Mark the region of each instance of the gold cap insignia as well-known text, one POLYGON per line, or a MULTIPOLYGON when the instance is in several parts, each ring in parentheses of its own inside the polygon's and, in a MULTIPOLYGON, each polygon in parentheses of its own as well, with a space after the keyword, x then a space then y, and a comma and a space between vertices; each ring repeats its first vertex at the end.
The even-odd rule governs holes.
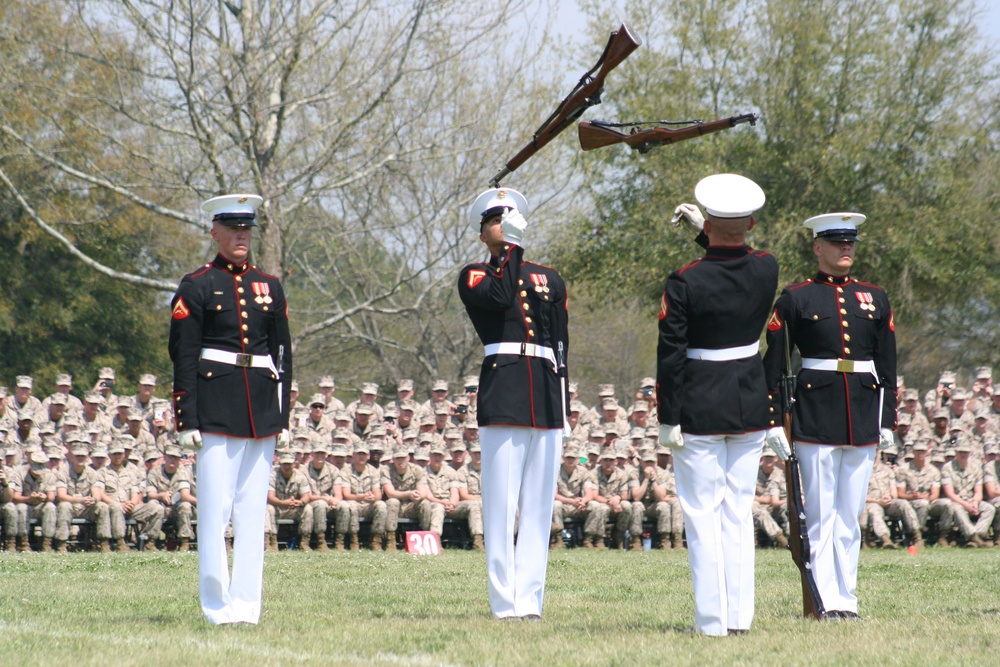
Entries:
POLYGON ((241 204, 246 202, 248 198, 246 197, 241 197, 238 201, 238 203, 242 203, 241 204))
POLYGON ((505 197, 507 195, 506 194, 505 190, 500 189, 497 194, 497 198, 501 199, 505 197))

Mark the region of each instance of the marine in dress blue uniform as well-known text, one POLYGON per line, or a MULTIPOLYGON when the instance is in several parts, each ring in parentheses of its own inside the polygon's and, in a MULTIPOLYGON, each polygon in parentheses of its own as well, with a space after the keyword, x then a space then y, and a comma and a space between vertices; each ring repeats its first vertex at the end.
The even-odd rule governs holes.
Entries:
POLYGON ((260 616, 264 544, 264 521, 270 468, 276 439, 288 426, 292 364, 286 300, 279 280, 257 269, 248 258, 255 209, 263 202, 258 195, 226 195, 207 200, 201 207, 213 217, 212 235, 220 250, 212 262, 185 276, 173 298, 169 350, 174 366, 173 403, 180 444, 199 448, 197 462, 199 512, 198 541, 201 606, 206 617, 212 623, 256 623, 260 616), (234 532, 233 567, 230 575, 224 537, 231 518, 234 532))
POLYGON ((780 269, 774 256, 745 245, 745 234, 756 223, 753 213, 764 205, 765 195, 758 185, 746 178, 735 174, 715 174, 699 181, 694 194, 709 215, 705 221, 696 207, 685 203, 674 211, 707 234, 706 255, 669 275, 661 301, 657 355, 657 401, 661 443, 675 448, 674 463, 677 493, 683 511, 695 598, 695 632, 718 636, 749 630, 754 612, 754 539, 751 513, 760 455, 769 425, 767 385, 759 351, 759 338, 770 314, 780 269))
POLYGON ((860 519, 877 448, 891 445, 896 424, 896 353, 893 314, 885 290, 850 276, 859 227, 866 217, 856 213, 830 213, 808 219, 804 225, 812 230, 820 270, 813 278, 784 288, 766 328, 768 348, 764 361, 775 424, 780 424, 780 396, 777 388, 784 366, 786 333, 790 345, 799 349, 803 366, 797 376, 793 414, 792 437, 800 465, 812 568, 828 618, 857 618, 856 580, 861 539, 860 519))
POLYGON ((470 207, 470 220, 491 252, 488 261, 467 265, 461 272, 458 284, 459 294, 485 349, 480 375, 477 418, 482 452, 482 496, 489 597, 492 613, 497 618, 541 618, 550 529, 567 407, 566 357, 568 350, 568 301, 565 284, 556 270, 523 260, 523 242, 527 202, 520 193, 507 187, 483 192, 470 207), (519 509, 517 546, 514 550, 514 524, 519 509))

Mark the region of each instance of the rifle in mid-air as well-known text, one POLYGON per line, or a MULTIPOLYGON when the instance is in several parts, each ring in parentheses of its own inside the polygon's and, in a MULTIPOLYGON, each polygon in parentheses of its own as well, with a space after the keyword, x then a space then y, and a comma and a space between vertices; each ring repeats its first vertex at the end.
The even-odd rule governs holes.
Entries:
POLYGON ((826 611, 817 586, 810 562, 810 545, 805 513, 799 464, 795 451, 792 435, 792 408, 795 383, 795 377, 791 370, 788 328, 784 327, 785 345, 785 367, 779 386, 782 408, 784 429, 791 453, 785 464, 789 526, 789 545, 793 560, 799 570, 803 595, 803 616, 822 620, 826 611))
POLYGON ((594 66, 586 72, 569 94, 535 132, 530 142, 508 161, 502 169, 489 180, 491 186, 499 187, 499 181, 518 168, 539 150, 567 127, 578 119, 587 108, 600 103, 606 76, 642 44, 642 39, 634 35, 627 25, 623 23, 618 30, 612 32, 604 51, 594 66))
POLYGON ((583 121, 578 124, 580 143, 583 150, 587 151, 619 143, 624 143, 641 153, 646 153, 657 147, 678 142, 731 128, 743 123, 755 125, 758 118, 757 114, 751 113, 708 122, 698 120, 688 121, 647 121, 627 123, 613 123, 602 121, 583 121), (628 133, 620 132, 613 128, 631 128, 628 133), (639 129, 645 125, 656 125, 650 129, 639 129), (665 127, 669 125, 682 126, 677 128, 665 127))

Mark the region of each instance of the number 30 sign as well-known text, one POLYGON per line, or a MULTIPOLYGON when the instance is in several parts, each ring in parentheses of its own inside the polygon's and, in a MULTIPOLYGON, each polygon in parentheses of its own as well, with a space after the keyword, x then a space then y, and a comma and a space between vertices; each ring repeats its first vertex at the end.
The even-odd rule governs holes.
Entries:
POLYGON ((406 541, 406 553, 422 555, 439 555, 441 551, 441 545, 439 536, 435 533, 430 531, 409 531, 405 533, 406 541))

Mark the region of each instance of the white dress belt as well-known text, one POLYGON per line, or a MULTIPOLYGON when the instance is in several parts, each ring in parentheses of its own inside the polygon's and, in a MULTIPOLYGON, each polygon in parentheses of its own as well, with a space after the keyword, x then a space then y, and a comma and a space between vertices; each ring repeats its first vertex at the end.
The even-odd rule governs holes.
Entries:
POLYGON ((714 361, 728 361, 748 358, 758 354, 760 343, 757 341, 749 345, 717 349, 689 348, 686 352, 687 359, 714 361))
POLYGON ((200 352, 200 359, 246 368, 268 368, 276 377, 279 375, 277 370, 270 355, 255 355, 226 351, 210 348, 202 348, 200 352))
POLYGON ((528 343, 503 342, 489 344, 484 347, 484 353, 486 357, 501 354, 505 355, 526 356, 538 357, 547 360, 556 368, 556 357, 554 352, 551 347, 528 343))
POLYGON ((802 368, 809 370, 829 371, 847 373, 869 373, 877 377, 875 367, 874 361, 870 360, 816 359, 818 358, 802 358, 802 368))

